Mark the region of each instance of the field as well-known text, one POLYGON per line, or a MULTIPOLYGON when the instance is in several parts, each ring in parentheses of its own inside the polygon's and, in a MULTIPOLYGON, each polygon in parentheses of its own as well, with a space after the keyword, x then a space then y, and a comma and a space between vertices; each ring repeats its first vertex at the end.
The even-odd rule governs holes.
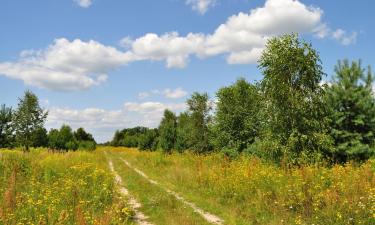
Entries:
POLYGON ((202 155, 198 156, 189 153, 165 155, 158 152, 142 152, 135 149, 102 147, 94 152, 86 152, 52 153, 40 148, 25 154, 19 151, 0 150, 0 224, 162 224, 325 224, 375 224, 375 161, 371 160, 361 165, 337 165, 332 167, 308 166, 296 168, 282 168, 263 162, 256 158, 242 157, 236 160, 230 160, 219 154, 202 155), (140 219, 141 214, 146 217, 140 219))

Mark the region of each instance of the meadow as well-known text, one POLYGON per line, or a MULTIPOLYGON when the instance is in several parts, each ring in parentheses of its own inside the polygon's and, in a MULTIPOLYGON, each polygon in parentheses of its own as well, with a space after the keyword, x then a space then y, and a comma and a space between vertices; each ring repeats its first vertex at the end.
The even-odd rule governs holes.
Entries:
MULTIPOLYGON (((187 153, 175 153, 168 155, 158 152, 145 152, 127 148, 118 148, 111 151, 113 156, 125 158, 134 167, 142 171, 160 185, 182 194, 187 199, 195 203, 202 208, 218 215, 228 224, 319 224, 323 225, 332 224, 375 224, 375 161, 371 160, 361 165, 356 165, 349 163, 342 165, 335 165, 331 167, 319 166, 304 166, 292 168, 284 168, 265 162, 253 157, 243 156, 235 160, 230 160, 219 153, 206 155, 199 155, 187 153)), ((138 196, 146 195, 147 190, 139 189, 138 196)))
POLYGON ((120 195, 114 177, 108 166, 108 160, 113 161, 114 166, 129 194, 140 202, 140 210, 147 216, 147 220, 153 224, 210 224, 197 213, 166 190, 171 190, 198 207, 221 218, 224 224, 341 224, 375 224, 375 160, 370 160, 360 165, 350 163, 328 167, 310 165, 291 168, 285 168, 262 161, 256 157, 242 156, 232 161, 223 154, 196 155, 188 152, 167 154, 160 152, 140 151, 134 148, 114 147, 99 147, 95 152, 80 151, 63 153, 55 153, 42 149, 33 149, 28 154, 15 150, 0 150, 0 224, 135 224, 134 211, 128 203, 129 199, 120 195), (148 178, 139 174, 141 170, 148 178), (156 182, 150 183, 147 178, 156 182))
POLYGON ((29 154, 16 150, 0 150, 0 224, 124 224, 132 224, 132 212, 126 203, 126 199, 121 199, 117 193, 115 187, 114 177, 108 170, 106 162, 102 153, 98 151, 93 153, 85 152, 53 153, 49 152, 45 149, 33 149, 29 154))

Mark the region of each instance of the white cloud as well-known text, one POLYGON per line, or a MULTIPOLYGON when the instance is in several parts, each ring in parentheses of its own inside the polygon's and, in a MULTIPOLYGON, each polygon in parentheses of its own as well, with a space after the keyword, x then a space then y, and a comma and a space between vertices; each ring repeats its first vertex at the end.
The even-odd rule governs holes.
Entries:
POLYGON ((23 80, 26 84, 43 88, 68 91, 86 89, 106 81, 108 73, 120 66, 139 60, 165 61, 167 68, 182 68, 186 67, 192 55, 202 59, 219 55, 225 55, 228 64, 245 64, 256 63, 268 39, 273 36, 285 33, 296 32, 304 34, 312 34, 319 38, 328 38, 333 39, 344 45, 348 45, 356 42, 357 32, 350 33, 341 29, 334 30, 322 21, 323 12, 320 8, 306 5, 297 0, 266 0, 264 6, 253 9, 246 13, 239 13, 228 18, 226 22, 220 25, 212 34, 192 33, 182 36, 175 32, 171 32, 160 35, 153 33, 148 33, 134 40, 128 37, 123 38, 120 43, 126 50, 122 51, 110 46, 106 46, 93 40, 85 42, 78 39, 71 41, 63 38, 57 39, 46 49, 37 51, 29 50, 21 52, 18 62, 0 62, 0 73, 11 78, 23 80))
POLYGON ((84 127, 88 132, 92 133, 97 141, 102 142, 110 140, 116 129, 122 129, 126 127, 142 126, 157 127, 163 115, 163 111, 167 108, 177 113, 185 110, 186 106, 184 103, 172 103, 150 102, 144 102, 140 103, 136 102, 129 102, 124 103, 124 107, 118 110, 108 110, 97 108, 76 109, 52 107, 49 110, 46 126, 48 129, 53 128, 58 128, 63 124, 69 124, 74 130, 80 127, 84 127))
POLYGON ((3 74, 11 78, 23 80, 26 84, 42 88, 56 90, 66 91, 86 89, 106 81, 108 72, 120 66, 137 59, 129 52, 122 52, 112 47, 103 45, 97 42, 92 40, 85 42, 78 39, 71 41, 64 38, 60 38, 55 40, 53 44, 46 48, 45 50, 37 51, 30 50, 21 52, 19 62, 4 62, 0 63, 0 74, 3 74))
POLYGON ((76 2, 80 7, 87 8, 90 6, 91 6, 92 2, 92 0, 74 0, 74 2, 76 2))
POLYGON ((175 99, 181 98, 186 96, 188 93, 186 91, 179 87, 180 88, 177 88, 173 90, 169 89, 165 89, 163 92, 164 96, 168 98, 175 99))
POLYGON ((204 14, 208 11, 208 9, 216 5, 216 0, 186 0, 186 4, 191 6, 193 10, 198 12, 199 13, 203 15, 204 14))
POLYGON ((141 92, 138 94, 138 98, 141 99, 143 99, 149 97, 153 95, 162 95, 167 98, 174 99, 176 99, 184 97, 189 93, 180 87, 179 87, 175 89, 173 89, 167 88, 161 91, 162 90, 155 89, 148 92, 141 92))
MULTIPOLYGON (((323 11, 319 7, 308 6, 296 0, 267 0, 264 6, 250 10, 250 13, 239 13, 228 18, 226 22, 220 25, 212 34, 194 33, 190 33, 185 36, 181 36, 176 32, 166 33, 161 35, 149 33, 131 42, 129 38, 124 38, 129 50, 143 60, 165 60, 167 68, 184 68, 187 64, 190 56, 195 55, 202 58, 224 54, 229 64, 243 64, 256 63, 268 39, 273 36, 288 33, 295 32, 303 34, 309 33, 321 38, 329 36, 332 38, 331 28, 322 22, 323 11)), ((355 42, 356 35, 348 36, 339 32, 334 39, 345 45, 355 42)))
POLYGON ((138 57, 143 60, 151 60, 155 61, 166 60, 166 66, 169 68, 184 68, 187 63, 188 56, 198 51, 198 49, 204 42, 204 36, 201 34, 194 34, 190 33, 185 37, 180 37, 177 32, 170 32, 172 33, 167 33, 161 36, 153 33, 149 33, 133 41, 131 45, 131 52, 138 57))
POLYGON ((354 32, 354 31, 350 33, 344 30, 339 28, 340 29, 333 30, 326 25, 327 24, 321 24, 320 26, 316 28, 316 32, 315 36, 316 36, 319 38, 325 38, 327 37, 333 39, 337 41, 341 44, 345 46, 356 43, 357 36, 357 32, 354 32))

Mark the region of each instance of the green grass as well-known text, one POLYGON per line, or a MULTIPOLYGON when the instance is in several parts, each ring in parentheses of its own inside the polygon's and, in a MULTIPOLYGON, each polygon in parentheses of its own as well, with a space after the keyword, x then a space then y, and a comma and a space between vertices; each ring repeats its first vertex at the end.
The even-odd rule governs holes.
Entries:
POLYGON ((115 169, 122 178, 126 188, 129 190, 130 194, 136 198, 142 205, 140 209, 143 213, 149 217, 149 221, 155 224, 182 225, 205 224, 209 224, 190 208, 178 200, 173 196, 169 194, 163 189, 151 183, 131 169, 126 166, 123 161, 121 161, 117 154, 110 152, 109 156, 113 161, 115 169))
POLYGON ((297 168, 285 169, 262 162, 255 158, 242 157, 237 160, 229 161, 219 154, 213 154, 205 156, 199 156, 191 154, 180 154, 164 155, 158 152, 141 152, 135 149, 120 148, 112 150, 119 157, 123 157, 135 167, 147 174, 151 179, 155 180, 161 185, 179 193, 185 198, 200 207, 223 218, 227 224, 375 224, 375 161, 370 161, 360 166, 348 164, 342 166, 338 165, 330 168, 315 166, 306 166, 297 168))

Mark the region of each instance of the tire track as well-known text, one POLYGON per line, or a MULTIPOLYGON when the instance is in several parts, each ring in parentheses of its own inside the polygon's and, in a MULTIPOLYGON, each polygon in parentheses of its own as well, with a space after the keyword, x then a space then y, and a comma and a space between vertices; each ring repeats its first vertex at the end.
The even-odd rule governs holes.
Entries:
POLYGON ((222 219, 215 215, 205 211, 202 209, 198 207, 193 203, 188 201, 185 199, 179 194, 175 192, 160 185, 157 181, 153 180, 146 175, 145 173, 134 167, 127 161, 121 157, 119 158, 131 169, 143 177, 149 182, 161 188, 168 193, 172 195, 178 200, 192 208, 194 212, 198 213, 201 216, 208 222, 213 224, 222 225, 225 223, 222 219))
POLYGON ((149 218, 138 209, 142 206, 141 205, 135 198, 130 195, 128 190, 123 186, 123 182, 121 176, 115 171, 112 160, 108 158, 108 156, 106 152, 105 153, 105 154, 108 160, 108 164, 111 171, 114 173, 116 182, 119 187, 119 190, 120 194, 128 198, 128 202, 132 209, 134 210, 135 214, 134 219, 137 224, 142 225, 155 225, 147 221, 148 219, 149 218))

